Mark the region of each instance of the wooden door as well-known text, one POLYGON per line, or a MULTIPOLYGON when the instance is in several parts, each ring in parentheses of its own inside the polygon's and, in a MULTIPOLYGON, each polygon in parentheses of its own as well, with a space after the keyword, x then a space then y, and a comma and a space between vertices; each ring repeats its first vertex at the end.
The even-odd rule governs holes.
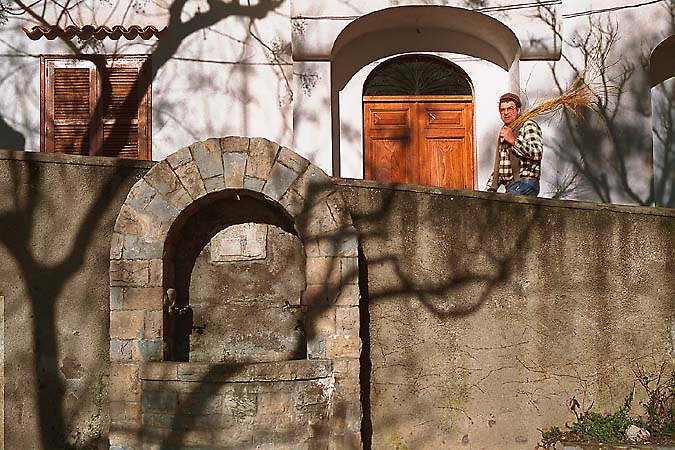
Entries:
POLYGON ((473 110, 471 99, 464 96, 442 98, 420 97, 387 98, 384 102, 382 96, 372 100, 364 99, 364 178, 373 180, 419 184, 453 188, 474 189, 473 110))

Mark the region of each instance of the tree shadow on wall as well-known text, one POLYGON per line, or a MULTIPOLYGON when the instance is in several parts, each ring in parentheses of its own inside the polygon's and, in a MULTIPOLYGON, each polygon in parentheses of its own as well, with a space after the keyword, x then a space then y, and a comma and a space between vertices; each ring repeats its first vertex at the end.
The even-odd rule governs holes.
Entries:
MULTIPOLYGON (((79 216, 66 217, 59 213, 65 209, 49 202, 55 200, 45 193, 49 185, 38 162, 23 163, 15 160, 6 163, 9 174, 6 202, 7 208, 0 212, 0 242, 20 272, 20 288, 28 295, 31 323, 30 335, 33 343, 31 371, 38 384, 35 401, 40 446, 45 449, 79 448, 84 449, 102 445, 101 429, 91 435, 80 436, 79 423, 70 423, 64 411, 73 401, 66 399, 67 385, 61 374, 63 368, 59 366, 61 330, 57 330, 57 317, 68 285, 100 249, 94 248, 95 238, 101 230, 113 226, 114 218, 107 215, 112 207, 120 204, 136 173, 122 163, 97 183, 99 189, 90 205, 79 216), (36 223, 49 223, 47 227, 35 233, 36 223), (64 239, 57 241, 49 238, 50 231, 64 239), (55 213, 47 220, 43 214, 51 209, 55 213), (62 236, 66 227, 72 227, 73 233, 62 236), (75 217, 79 217, 79 223, 72 223, 75 217), (48 248, 54 249, 51 256, 48 248)), ((144 69, 152 65, 151 76, 145 79, 137 79, 120 109, 137 110, 143 95, 132 95, 136 92, 147 92, 158 73, 175 55, 182 42, 188 37, 220 22, 229 17, 239 17, 254 20, 263 18, 278 8, 285 0, 262 0, 251 4, 208 1, 209 10, 197 13, 186 19, 183 13, 189 1, 176 0, 167 6, 169 14, 168 31, 149 53, 144 69)), ((79 2, 66 2, 64 6, 52 5, 46 0, 29 4, 16 0, 9 6, 4 8, 10 21, 25 17, 42 26, 50 26, 50 9, 54 7, 62 8, 57 21, 68 18, 79 6, 79 2)), ((10 147, 23 148, 23 138, 2 127, 0 136, 10 147)), ((97 389, 99 370, 81 380, 84 390, 97 389)), ((109 136, 125 136, 126 124, 115 122, 109 136)), ((122 150, 114 140, 106 138, 103 146, 112 149, 111 154, 118 154, 122 150)), ((65 40, 73 55, 82 55, 82 49, 69 40, 65 40)), ((91 117, 99 117, 105 106, 99 100, 91 117)), ((107 268, 100 264, 96 266, 101 277, 96 282, 106 279, 107 268)), ((93 129, 97 126, 92 119, 87 128, 93 129)), ((89 153, 82 149, 75 149, 74 153, 89 153)), ((103 79, 104 87, 110 84, 109 79, 103 79)), ((81 293, 83 302, 90 293, 81 293)), ((15 307, 6 302, 8 308, 15 307)))
POLYGON ((0 114, 0 149, 13 150, 24 150, 25 146, 25 137, 19 132, 14 129, 6 122, 4 118, 0 114))
MULTIPOLYGON (((610 17, 590 17, 586 25, 566 39, 561 35, 568 50, 563 54, 562 61, 549 64, 551 79, 558 94, 562 94, 569 83, 578 78, 584 79, 597 94, 597 109, 581 111, 580 116, 565 110, 556 131, 556 137, 548 140, 557 158, 555 169, 557 173, 552 192, 554 198, 571 198, 612 203, 614 202, 675 207, 675 145, 674 134, 675 122, 669 108, 675 100, 675 89, 663 83, 650 92, 649 71, 649 49, 640 48, 637 40, 630 41, 628 45, 619 46, 621 34, 627 30, 617 21, 610 17), (648 123, 654 123, 654 129, 649 129, 648 123), (654 117, 650 100, 654 101, 654 117)), ((539 17, 557 33, 556 23, 550 19, 555 16, 545 7, 540 7, 539 17)), ((675 33, 675 4, 672 0, 662 7, 667 12, 671 28, 675 33)))

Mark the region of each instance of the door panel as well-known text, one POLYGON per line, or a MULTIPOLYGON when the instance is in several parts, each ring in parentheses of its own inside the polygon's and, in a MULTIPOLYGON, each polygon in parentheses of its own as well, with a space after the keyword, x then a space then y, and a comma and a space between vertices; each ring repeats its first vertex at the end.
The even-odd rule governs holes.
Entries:
POLYGON ((474 189, 473 162, 471 103, 420 103, 418 117, 418 150, 420 161, 420 180, 421 184, 468 189, 474 189))
POLYGON ((368 138, 365 142, 365 178, 374 180, 412 183, 411 151, 412 147, 411 120, 415 104, 367 103, 364 107, 365 128, 368 132, 368 138))
POLYGON ((382 102, 364 102, 364 175, 366 179, 394 182, 413 183, 446 187, 474 189, 473 104, 469 101, 458 101, 433 102, 416 101, 382 102))

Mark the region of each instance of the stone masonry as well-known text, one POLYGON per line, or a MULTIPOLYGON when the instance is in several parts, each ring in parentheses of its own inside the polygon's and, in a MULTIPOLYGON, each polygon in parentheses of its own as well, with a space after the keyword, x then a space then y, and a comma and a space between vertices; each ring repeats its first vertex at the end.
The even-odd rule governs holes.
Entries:
POLYGON ((359 333, 357 238, 343 199, 327 175, 294 152, 262 138, 212 138, 179 150, 155 166, 133 186, 120 212, 114 228, 110 253, 110 342, 111 376, 110 402, 111 420, 110 441, 112 450, 130 449, 187 448, 213 449, 236 448, 361 448, 361 413, 359 379, 360 338, 359 333), (306 288, 301 299, 307 343, 307 360, 235 365, 163 362, 165 346, 163 296, 167 288, 163 279, 165 241, 174 223, 199 198, 226 190, 244 194, 252 193, 281 208, 291 217, 306 254, 306 288))

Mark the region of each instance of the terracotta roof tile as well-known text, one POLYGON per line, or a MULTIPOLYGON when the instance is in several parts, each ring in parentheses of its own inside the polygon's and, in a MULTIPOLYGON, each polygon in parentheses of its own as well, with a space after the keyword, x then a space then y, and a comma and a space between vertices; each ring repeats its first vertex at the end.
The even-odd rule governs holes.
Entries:
POLYGON ((116 25, 111 27, 103 26, 96 27, 89 25, 81 26, 70 25, 64 28, 56 26, 35 26, 31 28, 21 28, 31 40, 37 40, 43 37, 52 40, 58 37, 62 37, 66 39, 71 39, 76 36, 82 39, 88 39, 92 37, 101 40, 107 37, 111 39, 116 40, 123 36, 127 39, 131 40, 140 37, 145 40, 155 37, 159 37, 166 31, 166 27, 159 29, 151 25, 143 27, 136 25, 125 27, 121 25, 116 25))

